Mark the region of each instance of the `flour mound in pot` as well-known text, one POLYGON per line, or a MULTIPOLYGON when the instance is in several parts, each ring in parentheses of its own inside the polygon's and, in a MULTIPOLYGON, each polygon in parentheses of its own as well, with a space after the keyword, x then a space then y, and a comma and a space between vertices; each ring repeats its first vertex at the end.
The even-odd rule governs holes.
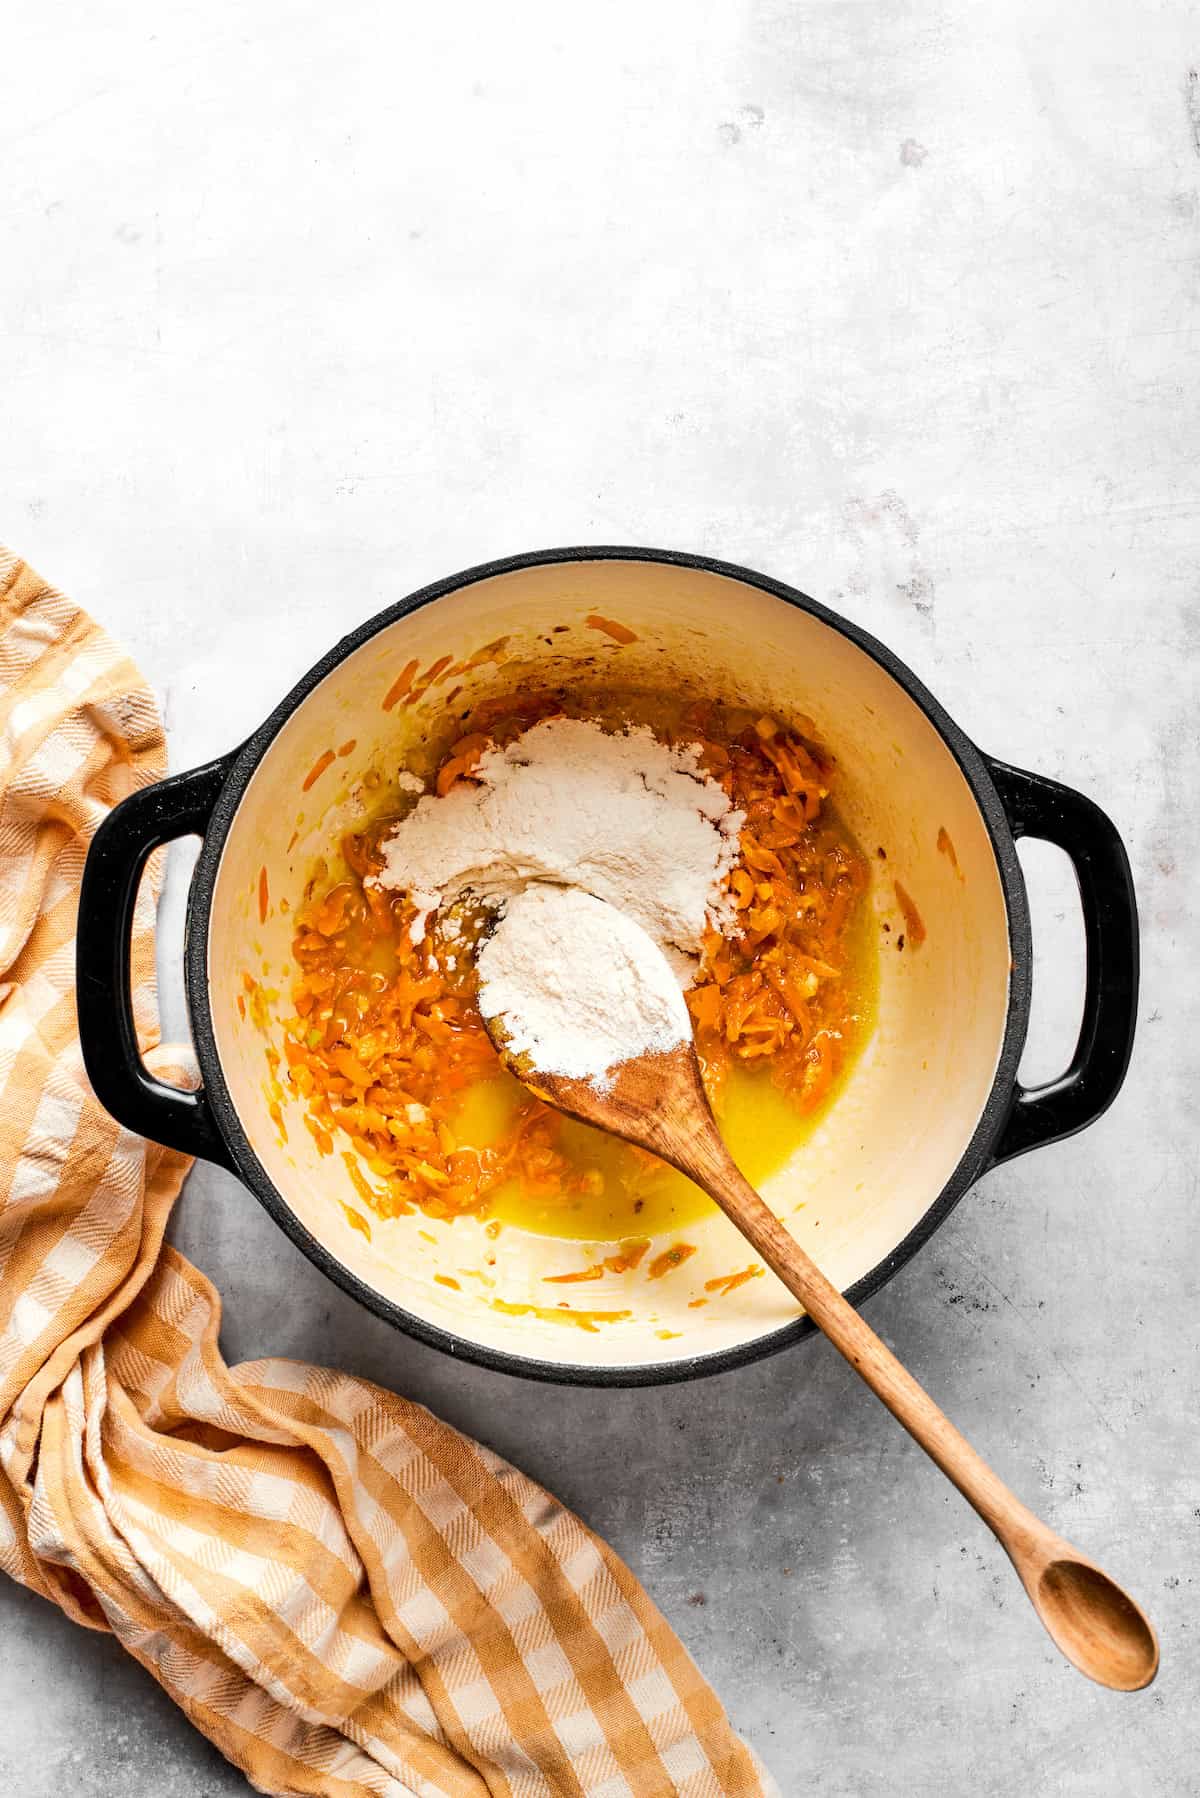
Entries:
POLYGON ((465 897, 497 910, 535 881, 577 889, 611 905, 641 926, 670 960, 682 984, 690 983, 706 929, 727 917, 724 882, 737 861, 742 817, 721 785, 704 771, 697 746, 663 744, 646 725, 612 732, 589 720, 555 716, 533 726, 510 744, 485 750, 470 773, 443 796, 426 795, 383 841, 378 885, 405 892, 416 909, 411 936, 420 943, 433 912, 465 897))

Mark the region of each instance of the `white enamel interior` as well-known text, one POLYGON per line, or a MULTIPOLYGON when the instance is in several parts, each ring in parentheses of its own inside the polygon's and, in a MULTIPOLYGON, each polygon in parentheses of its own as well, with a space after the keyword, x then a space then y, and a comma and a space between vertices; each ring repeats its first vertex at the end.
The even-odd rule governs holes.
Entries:
POLYGON ((472 1218, 445 1224, 417 1215, 373 1223, 370 1242, 348 1224, 340 1200, 356 1200, 340 1155, 321 1158, 293 1100, 285 1103, 286 1144, 269 1117, 263 1035, 238 1014, 243 969, 286 994, 292 920, 277 902, 299 894, 311 863, 357 812, 354 791, 367 769, 428 768, 429 743, 447 739, 446 684, 385 712, 380 701, 411 658, 423 669, 447 654, 459 660, 504 637, 502 659, 477 666, 452 708, 456 715, 475 694, 578 678, 715 696, 788 716, 805 712, 838 758, 837 799, 870 858, 882 946, 877 1030, 844 1090, 793 1164, 765 1185, 765 1196, 843 1290, 893 1252, 934 1201, 967 1147, 989 1093, 1004 1034, 1010 965, 1005 906, 993 848, 967 782, 938 732, 890 675, 838 632, 782 601, 725 575, 649 562, 602 560, 531 568, 484 578, 388 626, 334 669, 296 710, 268 750, 240 805, 223 852, 211 908, 208 953, 211 1008, 221 1066, 247 1135, 274 1184, 312 1235, 368 1285, 428 1323, 505 1354, 569 1365, 628 1366, 714 1354, 777 1330, 798 1313, 793 1300, 770 1275, 693 1309, 708 1280, 749 1265, 754 1256, 722 1216, 684 1232, 698 1251, 671 1275, 651 1281, 643 1267, 578 1287, 546 1285, 546 1276, 580 1268, 587 1248, 506 1228, 493 1243, 472 1218), (555 1310, 565 1293, 575 1310, 630 1312, 589 1332, 536 1313, 499 1310, 495 1303, 555 1310), (894 947, 905 926, 892 883, 898 878, 917 905, 928 936, 917 952, 894 947), (303 794, 302 781, 324 750, 354 740, 356 746, 303 794), (638 641, 624 646, 585 622, 594 612, 634 629, 638 641), (259 920, 259 870, 266 866, 271 904, 265 925, 259 920), (938 843, 944 830, 958 866, 938 843))

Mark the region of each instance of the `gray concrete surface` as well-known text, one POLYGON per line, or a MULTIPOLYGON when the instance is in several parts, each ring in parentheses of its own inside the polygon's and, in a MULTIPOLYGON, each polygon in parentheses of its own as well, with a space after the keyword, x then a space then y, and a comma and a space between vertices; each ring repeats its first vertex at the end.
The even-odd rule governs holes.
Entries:
MULTIPOLYGON (((483 558, 553 542, 619 540, 706 549, 789 578, 887 638, 987 749, 1074 781, 1105 800, 1130 842, 1144 912, 1145 979, 1137 1057, 1119 1105, 1088 1134, 990 1175, 869 1314, 1009 1478, 1142 1595, 1162 1628, 1164 1671, 1148 1695, 1116 1700, 1065 1670, 1033 1622, 994 1543, 821 1345, 695 1388, 623 1394, 545 1390, 458 1366, 390 1334, 320 1279, 229 1177, 198 1169, 178 1210, 175 1237, 223 1289, 227 1354, 301 1354, 392 1382, 515 1459, 577 1507, 632 1562, 791 1794, 1176 1798, 1198 1792, 1197 1126, 1200 800, 1197 393, 1200 40, 1186 4, 839 5, 838 0, 615 0, 598 7, 211 5, 45 3, 7 31, 0 214, 0 533, 125 637, 164 696, 177 766, 228 747, 342 629, 425 580, 483 558)), ((0 1787, 23 1798, 156 1798, 237 1793, 242 1783, 122 1653, 9 1586, 0 1592, 0 1787)), ((1037 864, 1038 1067, 1062 1063, 1077 1001, 1079 925, 1059 866, 1037 864)))

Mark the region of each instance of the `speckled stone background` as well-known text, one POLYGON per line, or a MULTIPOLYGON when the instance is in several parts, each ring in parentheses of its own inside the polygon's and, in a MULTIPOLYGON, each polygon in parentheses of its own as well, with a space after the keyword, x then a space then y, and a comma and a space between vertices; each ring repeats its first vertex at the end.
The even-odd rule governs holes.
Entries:
MULTIPOLYGON (((624 1394, 545 1390, 457 1365, 388 1333, 313 1271, 230 1177, 200 1168, 183 1194, 175 1236, 226 1294, 226 1353, 309 1355, 396 1384, 523 1464, 604 1531, 647 1582, 791 1796, 1171 1798, 1200 1793, 1196 1599, 1199 1558, 1197 1084, 1198 665, 1200 30, 1186 1, 968 4, 966 0, 609 0, 595 7, 343 4, 45 0, 7 21, 0 134, 0 534, 125 637, 162 694, 178 767, 231 746, 341 631, 421 582, 483 558, 556 542, 622 540, 706 550, 789 578, 890 641, 986 749, 1071 780, 1104 799, 1129 841, 1145 916, 1140 1040, 1125 1094, 1098 1127, 986 1178, 919 1258, 869 1307, 872 1320, 1032 1503, 1136 1587, 1162 1628, 1163 1673, 1149 1694, 1114 1699, 1068 1672, 1039 1632, 994 1542, 829 1351, 819 1344, 699 1387, 624 1394)), ((121 1651, 8 1585, 0 1591, 0 1789, 17 1798, 221 1798, 243 1784, 121 1651)), ((1032 1068, 1048 1076, 1064 1063, 1079 1000, 1079 924, 1061 864, 1031 856, 1039 958, 1032 1068)), ((176 948, 187 868, 176 862, 163 931, 170 1013, 181 1021, 176 948)))

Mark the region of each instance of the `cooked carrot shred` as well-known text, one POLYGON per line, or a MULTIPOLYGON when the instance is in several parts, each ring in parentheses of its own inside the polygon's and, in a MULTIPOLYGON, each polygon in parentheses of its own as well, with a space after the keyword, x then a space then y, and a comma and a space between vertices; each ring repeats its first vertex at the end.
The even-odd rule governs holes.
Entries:
POLYGON ((763 1275, 764 1270, 761 1265, 753 1264, 744 1269, 727 1275, 705 1281, 705 1292, 718 1293, 724 1296, 751 1280, 763 1275))
POLYGON ((382 708, 386 711, 390 711, 401 697, 407 693, 418 670, 419 662, 414 658, 404 668, 383 699, 382 708))
POLYGON ((653 1259, 647 1270, 647 1278, 658 1279, 682 1265, 689 1258, 697 1252, 694 1244, 676 1243, 653 1259))
POLYGON ((334 750, 326 749, 317 760, 306 776, 302 784, 302 791, 308 792, 324 772, 335 760, 334 750))
POLYGON ((489 738, 481 733, 475 733, 461 739, 453 745, 448 756, 441 766, 436 779, 436 791, 439 797, 445 796, 460 779, 473 773, 481 755, 489 745, 489 738))
POLYGON ((916 905, 904 886, 897 879, 894 884, 897 901, 905 920, 907 943, 913 951, 918 950, 926 940, 927 931, 916 905))
POLYGON ((611 1272, 619 1274, 636 1269, 651 1247, 649 1239, 641 1238, 621 1242, 618 1254, 605 1258, 602 1265, 611 1272))
POLYGON ((586 620, 588 627, 604 633, 623 646, 638 641, 637 635, 625 625, 597 614, 590 614, 586 620))
POLYGON ((342 1209, 350 1226, 362 1234, 371 1241, 371 1228, 369 1222, 358 1212, 352 1207, 342 1202, 342 1209))

